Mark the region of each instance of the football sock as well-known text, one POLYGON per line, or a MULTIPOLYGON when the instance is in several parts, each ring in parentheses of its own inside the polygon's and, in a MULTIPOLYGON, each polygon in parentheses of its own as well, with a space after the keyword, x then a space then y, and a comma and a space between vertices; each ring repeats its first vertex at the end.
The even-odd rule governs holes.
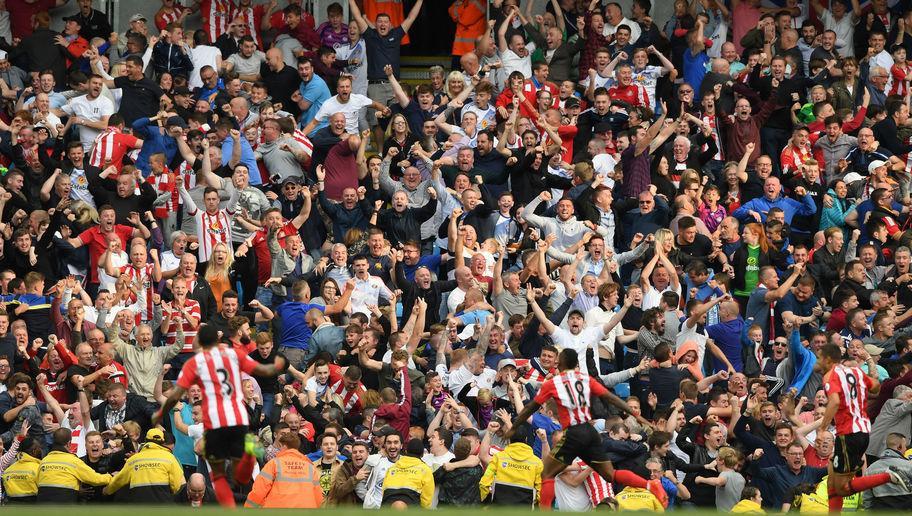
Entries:
POLYGON ((221 506, 226 507, 234 508, 236 505, 233 493, 227 480, 223 473, 212 472, 212 483, 217 501, 221 506))
POLYGON ((540 494, 540 509, 546 511, 551 511, 555 495, 554 490, 554 478, 542 478, 542 486, 540 494))
POLYGON ((882 473, 853 478, 849 483, 850 488, 853 493, 856 493, 871 489, 878 486, 886 484, 891 482, 891 477, 889 473, 882 473))
POLYGON ((234 472, 234 478, 237 483, 241 485, 246 485, 251 481, 254 468, 256 464, 256 460, 254 456, 248 453, 245 453, 240 461, 235 465, 234 472))

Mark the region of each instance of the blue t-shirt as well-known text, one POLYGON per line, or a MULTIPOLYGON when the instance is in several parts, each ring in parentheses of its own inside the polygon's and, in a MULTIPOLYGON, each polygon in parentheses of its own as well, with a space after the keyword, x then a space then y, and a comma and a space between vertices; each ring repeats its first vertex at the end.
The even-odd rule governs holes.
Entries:
MULTIPOLYGON (((253 186, 257 186, 262 184, 255 154, 248 140, 243 135, 240 139, 241 149, 241 158, 239 163, 244 165, 248 168, 249 174, 249 184, 253 186)), ((229 135, 222 143, 222 165, 228 165, 233 151, 234 140, 229 135)))
POLYGON ((706 65, 710 59, 705 52, 699 52, 695 57, 688 48, 684 53, 683 57, 684 77, 684 81, 692 86, 694 90, 694 98, 698 99, 701 85, 706 73, 706 65))
POLYGON ((312 79, 305 83, 303 81, 299 87, 299 91, 304 100, 310 101, 311 105, 307 110, 303 111, 299 120, 305 124, 314 119, 322 104, 332 96, 324 80, 319 76, 314 74, 312 79))
MULTIPOLYGON (((715 344, 719 347, 731 363, 735 370, 739 372, 743 372, 744 364, 742 358, 742 347, 741 338, 744 325, 744 321, 739 315, 736 319, 726 322, 722 322, 712 325, 706 327, 707 335, 714 340, 715 344)), ((714 371, 718 371, 726 369, 725 365, 713 356, 714 371)))
MULTIPOLYGON (((537 412, 532 415, 531 423, 534 431, 540 428, 546 430, 547 437, 550 441, 552 434, 556 431, 562 429, 561 425, 543 414, 537 412)), ((542 452, 542 441, 536 436, 535 436, 532 448, 535 455, 541 458, 542 452)))
POLYGON ((437 274, 441 263, 441 257, 438 253, 433 255, 428 255, 422 256, 414 266, 409 266, 403 263, 403 270, 408 281, 414 281, 414 276, 417 269, 422 266, 427 267, 432 273, 437 274))
POLYGON ((305 316, 308 311, 312 309, 317 309, 321 311, 325 311, 325 306, 316 304, 297 302, 292 301, 279 305, 276 309, 277 315, 281 318, 282 324, 279 342, 279 346, 305 350, 309 349, 309 344, 312 334, 312 330, 306 322, 305 316))

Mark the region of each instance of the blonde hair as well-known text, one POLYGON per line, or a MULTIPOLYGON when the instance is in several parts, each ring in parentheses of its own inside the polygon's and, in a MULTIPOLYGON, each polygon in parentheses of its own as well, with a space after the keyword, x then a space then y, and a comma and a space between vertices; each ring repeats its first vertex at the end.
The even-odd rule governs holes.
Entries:
POLYGON ((655 241, 660 244, 664 244, 666 241, 670 241, 672 244, 672 249, 676 248, 675 240, 674 235, 670 229, 664 228, 659 228, 655 233, 655 241))
POLYGON ((76 201, 71 204, 71 210, 76 216, 75 223, 82 225, 89 225, 89 223, 98 224, 99 220, 99 216, 96 209, 84 201, 76 201))
POLYGON ((733 468, 737 465, 740 460, 740 456, 737 450, 730 447, 723 447, 718 450, 717 460, 721 463, 725 464, 725 466, 729 468, 733 468))
POLYGON ((208 281, 218 280, 220 278, 229 279, 229 271, 233 263, 233 254, 231 249, 227 244, 220 242, 213 246, 212 250, 212 254, 221 247, 224 248, 227 254, 226 260, 223 266, 217 265, 214 259, 210 259, 207 265, 205 275, 205 279, 208 281))
POLYGON ((444 91, 448 97, 452 98, 449 86, 450 81, 459 79, 458 80, 465 84, 465 75, 461 71, 455 70, 449 73, 446 77, 444 84, 444 91))

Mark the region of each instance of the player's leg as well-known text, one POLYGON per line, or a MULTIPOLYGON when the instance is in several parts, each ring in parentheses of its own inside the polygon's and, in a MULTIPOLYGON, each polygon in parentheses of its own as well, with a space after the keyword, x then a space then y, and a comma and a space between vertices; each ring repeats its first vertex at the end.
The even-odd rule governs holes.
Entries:
POLYGON ((263 449, 255 435, 247 433, 247 427, 237 427, 235 434, 232 438, 232 452, 231 456, 233 465, 234 479, 237 484, 245 485, 251 482, 253 473, 257 463, 257 457, 263 456, 263 449), (233 457, 240 457, 238 460, 233 457))
POLYGON ((543 459, 544 466, 542 476, 542 486, 539 498, 540 506, 541 510, 551 510, 554 500, 554 487, 555 477, 569 466, 550 454, 543 459))
POLYGON ((236 507, 234 495, 226 476, 226 461, 223 459, 210 459, 208 461, 211 473, 211 479, 216 498, 219 504, 224 507, 236 507))

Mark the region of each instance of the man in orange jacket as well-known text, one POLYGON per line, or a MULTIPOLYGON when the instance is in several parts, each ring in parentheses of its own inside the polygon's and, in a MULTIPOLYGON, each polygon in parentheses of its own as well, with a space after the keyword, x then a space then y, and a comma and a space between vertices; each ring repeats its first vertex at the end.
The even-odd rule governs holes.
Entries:
POLYGON ((323 501, 323 494, 320 485, 320 474, 309 459, 299 451, 300 439, 297 434, 289 433, 279 439, 282 450, 270 461, 265 465, 255 480, 244 507, 255 508, 319 508, 323 501))
POLYGON ((451 18, 456 24, 456 31, 452 49, 453 57, 459 57, 475 50, 475 39, 484 34, 488 27, 486 18, 487 14, 486 0, 456 0, 449 8, 448 12, 451 18))

